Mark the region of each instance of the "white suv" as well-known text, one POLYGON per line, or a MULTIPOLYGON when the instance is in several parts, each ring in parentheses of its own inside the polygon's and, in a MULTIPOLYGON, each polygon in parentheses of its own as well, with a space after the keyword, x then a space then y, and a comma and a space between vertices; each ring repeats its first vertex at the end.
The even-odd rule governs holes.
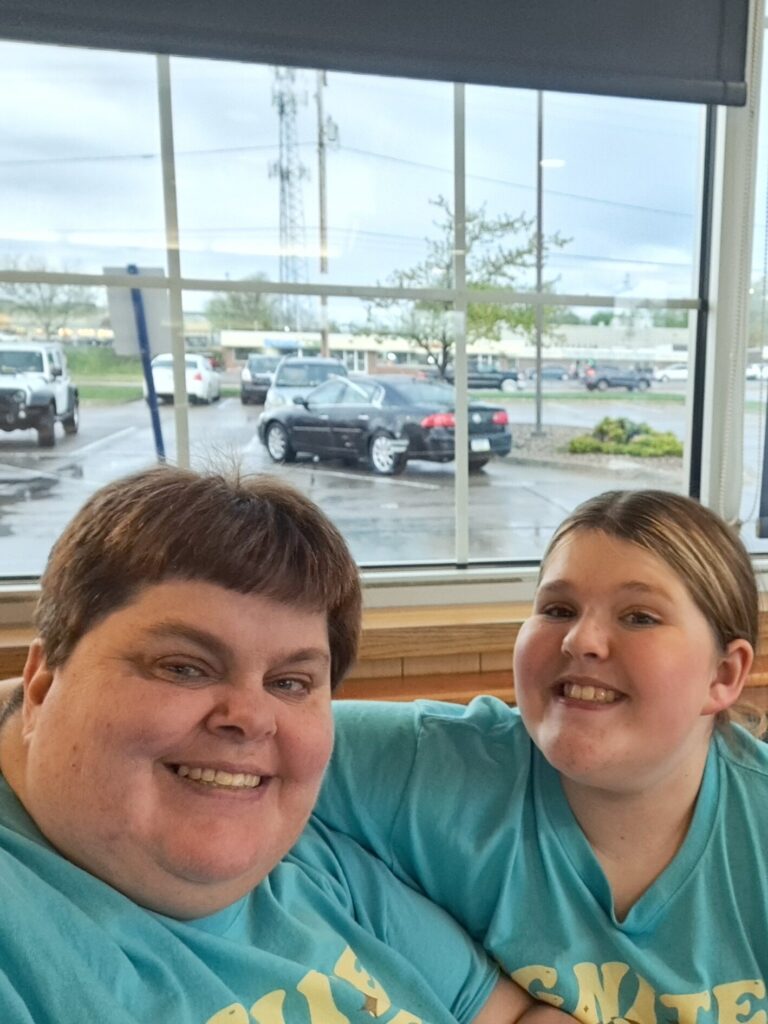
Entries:
POLYGON ((54 342, 13 341, 0 341, 0 429, 7 432, 22 429, 33 429, 37 431, 38 443, 40 447, 53 447, 56 441, 54 425, 61 421, 65 434, 76 434, 79 427, 79 397, 77 389, 69 378, 65 354, 61 344, 54 342))

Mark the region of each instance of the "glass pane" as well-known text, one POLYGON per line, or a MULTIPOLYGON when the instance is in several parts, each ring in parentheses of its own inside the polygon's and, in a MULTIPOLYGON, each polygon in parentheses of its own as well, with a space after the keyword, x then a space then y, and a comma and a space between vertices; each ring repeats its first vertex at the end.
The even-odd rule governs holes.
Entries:
POLYGON ((466 88, 466 202, 468 218, 468 282, 481 287, 491 284, 523 290, 535 287, 536 152, 537 105, 536 92, 471 86, 466 88), (501 264, 490 262, 498 250, 506 251, 510 257, 501 264))
MULTIPOLYGON (((172 62, 177 179, 183 271, 186 276, 239 280, 261 276, 271 281, 369 284, 397 282, 400 274, 419 267, 429 254, 429 239, 442 240, 438 197, 452 195, 452 87, 446 84, 218 62, 177 59, 172 62), (320 124, 323 146, 318 146, 320 124)), ((288 325, 299 330, 307 325, 294 319, 288 325)))
MULTIPOLYGON (((470 476, 470 550, 472 559, 540 559, 553 530, 566 513, 587 497, 615 487, 656 487, 684 492, 683 454, 687 428, 688 360, 693 351, 695 314, 682 311, 685 327, 677 310, 638 311, 632 323, 608 311, 579 307, 568 309, 547 306, 542 316, 541 380, 536 375, 536 331, 504 328, 498 340, 477 341, 470 348, 470 373, 481 353, 498 369, 516 367, 519 376, 515 387, 471 392, 471 396, 506 409, 512 444, 509 456, 491 459, 470 476)), ((519 316, 521 324, 535 323, 535 311, 507 308, 508 319, 519 316)))
POLYGON ((544 102, 544 232, 559 242, 548 247, 545 276, 552 289, 561 293, 666 299, 695 295, 701 183, 700 174, 704 124, 703 108, 693 105, 615 98, 547 93, 544 102))
MULTIPOLYGON (((329 337, 330 358, 337 360, 334 373, 349 373, 358 387, 333 389, 322 383, 317 402, 313 402, 312 380, 327 361, 318 354, 317 339, 286 331, 277 338, 268 332, 223 331, 221 356, 226 368, 245 367, 247 352, 265 351, 278 339, 286 356, 270 390, 258 395, 244 392, 245 401, 222 400, 219 418, 208 421, 207 448, 197 448, 197 458, 219 451, 226 442, 237 448, 246 469, 280 474, 316 501, 341 528, 356 557, 363 563, 392 565, 453 559, 454 551, 453 387, 439 379, 418 339, 405 331, 417 311, 407 305, 372 313, 358 301, 355 316, 351 306, 328 305, 332 324, 341 316, 359 325, 357 331, 330 330, 329 337), (349 366, 349 356, 360 357, 361 366, 349 366)), ((430 320, 441 332, 450 330, 450 316, 433 314, 430 320)))
POLYGON ((0 219, 0 269, 101 273, 104 266, 124 266, 130 263, 165 266, 164 224, 154 57, 142 55, 38 46, 0 41, 4 101, 0 106, 0 187, 3 215, 0 219))

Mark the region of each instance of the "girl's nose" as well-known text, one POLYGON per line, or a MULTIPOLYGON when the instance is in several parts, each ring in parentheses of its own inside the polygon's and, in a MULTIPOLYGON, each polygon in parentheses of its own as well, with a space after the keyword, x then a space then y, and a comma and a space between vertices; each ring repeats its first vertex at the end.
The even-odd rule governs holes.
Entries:
POLYGON ((608 655, 609 647, 609 634, 604 625, 600 623, 596 617, 588 615, 582 615, 573 620, 562 641, 562 651, 572 657, 604 658, 608 655))

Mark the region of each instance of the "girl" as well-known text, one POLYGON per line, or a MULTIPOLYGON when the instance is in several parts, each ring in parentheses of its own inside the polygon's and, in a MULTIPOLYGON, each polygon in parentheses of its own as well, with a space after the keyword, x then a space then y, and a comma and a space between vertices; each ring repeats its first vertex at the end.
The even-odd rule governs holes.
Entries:
POLYGON ((532 616, 522 628, 514 651, 518 710, 484 697, 465 708, 431 702, 403 705, 342 702, 337 706, 337 746, 318 812, 326 822, 350 832, 376 851, 394 870, 454 914, 531 994, 573 1014, 586 1024, 621 1018, 642 1024, 766 1023, 768 1007, 768 748, 730 720, 750 668, 757 636, 757 591, 749 560, 741 543, 718 517, 688 498, 657 491, 615 492, 585 502, 557 530, 543 560, 532 616))

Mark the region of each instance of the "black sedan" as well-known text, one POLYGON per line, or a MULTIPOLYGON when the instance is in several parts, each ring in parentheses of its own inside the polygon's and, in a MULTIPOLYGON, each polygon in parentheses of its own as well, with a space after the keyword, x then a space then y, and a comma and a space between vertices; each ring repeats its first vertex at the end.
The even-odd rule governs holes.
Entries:
MULTIPOLYGON (((388 476, 401 473, 410 459, 448 462, 454 458, 455 392, 451 386, 433 380, 397 375, 357 376, 349 378, 333 378, 318 386, 305 397, 295 399, 293 404, 265 411, 259 419, 258 434, 274 462, 292 462, 300 452, 323 458, 340 459, 353 466, 363 459, 374 473, 388 476)), ((501 407, 483 402, 469 402, 469 467, 474 470, 481 469, 493 455, 507 455, 511 449, 507 412, 501 407)))

